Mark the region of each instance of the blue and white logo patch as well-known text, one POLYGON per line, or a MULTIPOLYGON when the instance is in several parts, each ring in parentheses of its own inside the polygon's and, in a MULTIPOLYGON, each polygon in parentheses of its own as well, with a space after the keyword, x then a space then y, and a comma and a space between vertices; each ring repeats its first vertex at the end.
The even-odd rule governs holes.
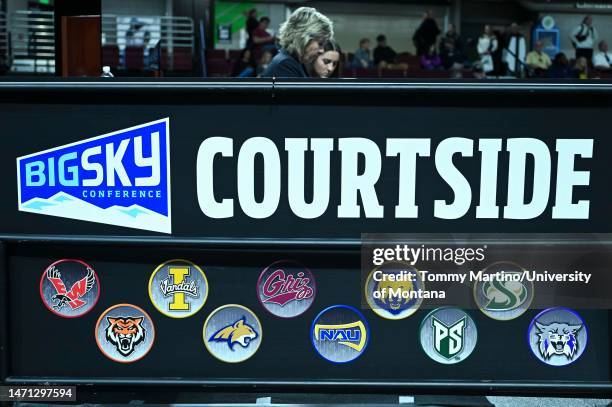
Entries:
POLYGON ((28 212, 165 233, 171 233, 169 118, 159 120, 17 158, 18 210, 28 212))

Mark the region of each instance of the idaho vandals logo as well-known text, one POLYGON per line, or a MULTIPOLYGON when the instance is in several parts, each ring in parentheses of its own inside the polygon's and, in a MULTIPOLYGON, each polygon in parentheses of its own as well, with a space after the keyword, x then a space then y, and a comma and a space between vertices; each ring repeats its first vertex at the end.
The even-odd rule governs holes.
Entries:
POLYGON ((456 308, 439 308, 429 313, 421 323, 420 334, 421 345, 428 356, 438 362, 445 364, 452 364, 460 362, 469 356, 475 348, 477 339, 477 331, 474 322, 468 314, 461 310, 456 308))
POLYGON ((369 326, 363 315, 356 308, 345 305, 335 305, 324 310, 314 319, 311 329, 311 338, 314 348, 321 356, 329 361, 336 363, 344 363, 352 361, 361 355, 365 350, 369 342, 369 326))
POLYGON ((118 304, 106 310, 99 318, 97 322, 95 331, 96 337, 96 342, 99 348, 105 356, 114 361, 124 363, 129 363, 134 362, 144 357, 151 349, 153 345, 155 337, 155 329, 152 320, 146 312, 137 306, 129 304, 118 304))
POLYGON ((195 314, 202 308, 206 301, 209 291, 207 278, 202 269, 193 263, 187 260, 175 259, 166 262, 158 266, 153 272, 150 278, 148 289, 151 300, 155 307, 162 313, 167 316, 175 318, 181 318, 188 317, 195 314))
POLYGON ((169 118, 159 120, 17 158, 18 207, 19 211, 166 233, 171 233, 169 138, 169 118))
POLYGON ((399 262, 387 262, 373 269, 369 274, 366 280, 364 291, 365 298, 370 308, 378 315, 386 319, 397 320, 409 317, 417 311, 423 302, 423 298, 417 295, 419 290, 424 290, 424 284, 420 276, 416 269, 407 263, 399 262), (405 275, 405 272, 411 272, 414 277, 414 280, 390 278, 399 275, 405 275))
POLYGON ((289 260, 282 260, 272 264, 262 271, 258 280, 257 285, 258 299, 265 309, 274 315, 283 318, 290 318, 298 316, 307 311, 314 301, 316 290, 316 285, 314 277, 311 271, 301 264, 297 262, 289 260))
POLYGON ((253 356, 257 351, 261 343, 263 334, 261 323, 255 314, 249 309, 241 305, 235 304, 229 304, 218 308, 211 313, 204 323, 203 332, 203 340, 208 351, 216 358, 224 362, 231 363, 243 362, 253 356))
POLYGON ((533 299, 534 293, 534 287, 533 282, 525 281, 520 281, 524 269, 513 262, 497 262, 486 267, 482 271, 482 278, 474 284, 474 298, 477 305, 484 314, 494 319, 504 321, 515 319, 527 311, 533 299))
POLYGON ((563 366, 572 363, 580 357, 585 350, 588 338, 587 329, 585 324, 581 317, 574 311, 566 308, 558 307, 545 310, 536 316, 532 321, 529 327, 529 344, 533 354, 541 361, 547 364, 555 366, 563 366))

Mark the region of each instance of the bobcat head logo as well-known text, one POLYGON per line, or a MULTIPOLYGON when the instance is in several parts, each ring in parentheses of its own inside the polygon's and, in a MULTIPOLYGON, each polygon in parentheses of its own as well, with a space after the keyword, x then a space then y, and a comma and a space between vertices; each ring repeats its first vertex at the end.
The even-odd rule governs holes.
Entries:
POLYGON ((135 349, 136 345, 137 345, 145 340, 146 331, 142 324, 144 317, 106 317, 109 324, 106 330, 106 337, 107 341, 115 345, 118 352, 124 356, 129 356, 135 349))
POLYGON ((246 322, 246 318, 244 315, 242 318, 231 324, 220 329, 209 338, 209 342, 226 342, 231 350, 234 351, 234 346, 236 343, 245 348, 248 347, 251 342, 258 337, 258 334, 253 327, 246 322))
POLYGON ((554 355, 564 355, 567 359, 572 360, 578 348, 578 344, 576 334, 582 327, 582 325, 571 325, 564 323, 558 323, 554 322, 550 324, 546 325, 536 322, 537 332, 539 339, 539 349, 541 356, 545 359, 549 359, 554 355))
POLYGON ((415 290, 414 284, 410 281, 379 281, 374 288, 374 290, 384 294, 378 298, 374 298, 374 302, 381 308, 389 312, 394 315, 398 315, 403 311, 413 306, 417 302, 417 298, 410 298, 409 293, 415 290), (403 291, 407 294, 402 295, 403 291))

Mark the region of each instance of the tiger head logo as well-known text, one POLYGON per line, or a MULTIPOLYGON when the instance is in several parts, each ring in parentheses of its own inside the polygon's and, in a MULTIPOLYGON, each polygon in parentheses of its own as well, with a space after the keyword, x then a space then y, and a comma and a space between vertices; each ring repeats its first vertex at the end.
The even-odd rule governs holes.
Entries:
POLYGON ((244 315, 242 318, 231 324, 220 329, 209 338, 209 342, 226 342, 231 350, 234 351, 234 345, 237 343, 245 348, 248 347, 251 342, 258 337, 258 334, 253 327, 246 322, 246 318, 244 315))
POLYGON ((378 281, 373 291, 377 291, 382 294, 379 298, 374 298, 374 302, 381 308, 389 312, 394 315, 398 315, 403 311, 413 306, 417 301, 416 297, 411 299, 409 293, 415 289, 413 282, 409 281, 378 281), (403 295, 401 294, 407 292, 403 295))
POLYGON ((146 333, 146 331, 142 324, 144 317, 106 317, 109 324, 106 330, 106 339, 115 346, 119 353, 127 357, 135 350, 136 345, 144 341, 146 333))
POLYGON ((554 322, 550 324, 546 325, 536 322, 537 332, 539 339, 539 349, 540 353, 544 359, 549 359, 554 355, 563 355, 568 359, 572 360, 578 347, 576 334, 582 327, 582 325, 571 325, 564 323, 558 323, 554 322))

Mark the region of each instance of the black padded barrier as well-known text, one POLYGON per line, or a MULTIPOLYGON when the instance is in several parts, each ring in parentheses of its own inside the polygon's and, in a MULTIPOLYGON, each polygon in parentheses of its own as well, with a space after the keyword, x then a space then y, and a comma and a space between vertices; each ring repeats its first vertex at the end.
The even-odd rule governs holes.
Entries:
MULTIPOLYGON (((2 383, 45 383, 91 385, 108 391, 122 387, 152 386, 169 389, 202 386, 215 391, 371 392, 392 393, 585 395, 606 396, 612 392, 609 310, 580 310, 589 328, 589 348, 577 362, 563 369, 546 366, 533 357, 525 343, 525 329, 538 310, 531 310, 512 322, 499 323, 474 310, 468 311, 479 327, 477 350, 463 363, 448 366, 435 363, 424 354, 418 342, 418 327, 427 309, 401 321, 388 321, 362 309, 371 327, 371 343, 362 357, 344 366, 327 363, 314 352, 309 337, 310 324, 318 312, 331 304, 361 305, 360 233, 611 233, 609 166, 612 141, 607 133, 612 113, 612 84, 607 82, 367 82, 350 80, 334 82, 262 81, 136 81, 76 80, 62 81, 0 82, 0 167, 3 198, 0 202, 0 339, 2 383), (551 201, 544 212, 533 220, 476 218, 480 165, 476 156, 454 161, 472 185, 474 199, 467 214, 458 219, 439 219, 433 212, 434 199, 453 200, 453 193, 437 175, 432 157, 419 159, 416 190, 420 203, 418 219, 397 219, 392 216, 397 197, 397 162, 384 157, 385 138, 430 138, 433 147, 446 137, 491 138, 533 137, 545 142, 553 154, 555 139, 594 138, 594 158, 576 163, 576 169, 590 170, 590 185, 574 189, 574 200, 590 200, 589 219, 552 219, 556 177, 552 171, 551 201), (18 157, 163 118, 169 118, 172 203, 172 234, 165 234, 18 211, 15 161, 18 157), (335 215, 340 196, 339 153, 332 153, 330 209, 317 219, 300 219, 292 213, 286 198, 287 173, 282 140, 295 137, 369 138, 383 150, 382 174, 375 188, 386 215, 379 218, 340 219, 335 215), (266 137, 276 143, 281 156, 281 201, 273 216, 255 220, 240 210, 236 195, 236 158, 217 161, 214 184, 217 197, 235 198, 235 215, 229 219, 208 218, 198 206, 196 162, 199 145, 208 137, 231 137, 236 155, 241 144, 250 137, 266 137), (106 359, 97 348, 92 332, 98 315, 109 306, 126 301, 146 309, 156 323, 157 339, 152 351, 137 363, 121 365, 106 359), (38 286, 43 269, 60 258, 80 258, 92 265, 101 278, 101 297, 93 312, 76 319, 64 319, 51 314, 41 302, 38 286), (207 274, 211 291, 203 310, 184 320, 164 317, 152 305, 145 286, 156 265, 173 258, 186 258, 201 266, 207 274), (255 311, 262 322, 265 338, 258 352, 245 363, 225 364, 210 356, 201 340, 202 323, 213 309, 227 303, 240 303, 255 311), (299 260, 313 271, 319 288, 314 305, 303 315, 289 321, 266 314, 255 296, 255 285, 262 268, 284 257, 299 260)), ((507 157, 499 161, 498 201, 503 207, 507 185, 507 157)), ((261 199, 263 183, 256 180, 256 193, 261 199)), ((305 174, 311 173, 315 164, 307 160, 305 174)), ((306 192, 312 188, 312 179, 306 178, 306 192)), ((552 154, 552 169, 558 163, 552 154)))

